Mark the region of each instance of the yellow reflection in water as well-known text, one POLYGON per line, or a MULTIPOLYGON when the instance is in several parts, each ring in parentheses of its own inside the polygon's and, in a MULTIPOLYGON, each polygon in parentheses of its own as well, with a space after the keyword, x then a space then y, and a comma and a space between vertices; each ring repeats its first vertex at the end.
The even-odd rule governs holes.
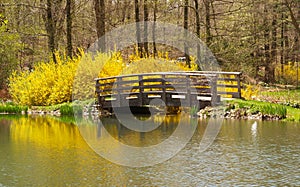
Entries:
POLYGON ((70 146, 83 147, 87 146, 80 135, 78 128, 74 125, 64 123, 52 118, 40 117, 29 117, 27 118, 22 118, 13 120, 10 129, 10 137, 12 141, 17 142, 30 142, 42 147, 45 146, 48 148, 54 147, 57 149, 63 149, 70 146))

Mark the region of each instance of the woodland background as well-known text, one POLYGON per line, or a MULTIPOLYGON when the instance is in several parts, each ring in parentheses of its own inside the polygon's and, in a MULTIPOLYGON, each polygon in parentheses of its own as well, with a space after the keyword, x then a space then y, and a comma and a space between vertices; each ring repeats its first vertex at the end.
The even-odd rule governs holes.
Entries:
MULTIPOLYGON (((86 49, 107 32, 119 26, 140 21, 157 21, 175 24, 181 26, 198 35, 214 53, 224 71, 242 71, 248 82, 255 84, 261 81, 267 83, 297 84, 300 55, 300 0, 164 0, 43 0, 0 0, 0 87, 6 89, 7 79, 13 70, 31 70, 37 62, 56 61, 54 53, 58 51, 65 54, 71 58, 79 53, 79 49, 86 49)), ((145 43, 136 45, 141 54, 150 54, 154 56, 159 51, 170 51, 171 57, 175 59, 183 54, 175 54, 166 46, 145 43)), ((143 27, 137 37, 137 42, 148 33, 143 32, 143 27)), ((135 51, 133 46, 131 51, 135 51)))

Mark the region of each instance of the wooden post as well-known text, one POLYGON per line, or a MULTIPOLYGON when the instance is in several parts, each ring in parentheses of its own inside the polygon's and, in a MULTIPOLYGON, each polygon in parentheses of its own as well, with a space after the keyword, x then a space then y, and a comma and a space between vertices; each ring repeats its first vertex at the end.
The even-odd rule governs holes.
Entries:
POLYGON ((117 106, 121 107, 122 106, 122 102, 123 98, 121 98, 121 92, 120 94, 121 91, 120 86, 121 86, 120 82, 122 82, 122 77, 117 77, 116 81, 115 85, 116 83, 116 88, 115 88, 117 92, 117 103, 118 105, 117 106))
POLYGON ((162 98, 161 98, 165 103, 166 107, 167 106, 166 95, 166 80, 165 82, 166 77, 163 73, 162 78, 162 90, 163 94, 162 92, 162 98))
POLYGON ((100 100, 101 102, 100 93, 99 84, 98 86, 99 81, 100 80, 96 79, 95 89, 95 93, 97 97, 98 101, 98 105, 102 107, 102 102, 101 104, 100 100))
POLYGON ((238 97, 240 100, 241 96, 241 85, 240 76, 241 74, 240 73, 235 76, 237 76, 237 80, 238 92, 238 97))
POLYGON ((191 98, 191 90, 190 79, 190 75, 186 75, 186 102, 189 107, 192 107, 191 98))
POLYGON ((143 98, 143 90, 144 92, 143 85, 143 81, 142 83, 143 79, 143 75, 138 75, 139 89, 139 104, 137 105, 143 106, 144 105, 143 98))
POLYGON ((218 101, 217 88, 217 76, 212 76, 211 79, 211 83, 210 81, 211 87, 211 104, 212 106, 216 106, 218 101))

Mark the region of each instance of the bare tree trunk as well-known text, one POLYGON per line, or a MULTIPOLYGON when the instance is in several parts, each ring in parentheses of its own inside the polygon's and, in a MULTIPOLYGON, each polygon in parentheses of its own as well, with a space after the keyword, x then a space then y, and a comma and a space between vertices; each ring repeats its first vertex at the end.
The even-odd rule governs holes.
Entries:
MULTIPOLYGON (((196 21, 196 33, 199 39, 200 39, 200 23, 199 4, 198 0, 194 0, 195 7, 196 21)), ((200 71, 201 70, 200 67, 201 60, 200 62, 201 56, 200 45, 198 41, 197 44, 198 42, 197 47, 197 59, 196 64, 197 62, 198 68, 196 68, 200 71)))
MULTIPOLYGON (((189 0, 185 0, 184 9, 184 29, 185 29, 184 33, 184 37, 186 38, 188 33, 187 34, 188 30, 187 32, 188 28, 188 12, 189 4, 189 0)), ((184 50, 186 63, 190 69, 191 65, 190 66, 190 61, 189 52, 188 45, 185 41, 184 46, 184 50)))
POLYGON ((105 29, 105 0, 94 0, 94 6, 96 18, 96 27, 97 31, 98 43, 99 50, 103 52, 106 50, 105 33, 106 32, 105 29))
POLYGON ((67 53, 68 57, 72 58, 73 49, 72 44, 72 19, 71 10, 73 5, 72 0, 67 0, 66 8, 67 16, 66 15, 67 23, 67 53))
POLYGON ((137 0, 135 0, 135 13, 136 29, 136 34, 137 40, 138 52, 141 58, 143 57, 142 47, 141 40, 140 26, 139 9, 139 1, 137 0))
MULTIPOLYGON (((270 38, 270 30, 268 22, 268 19, 265 18, 264 21, 264 48, 265 66, 265 78, 264 76, 265 82, 270 83, 271 80, 270 75, 270 68, 272 65, 271 66, 270 50, 270 46, 269 42, 270 38)), ((267 5, 264 5, 264 12, 266 17, 267 17, 269 13, 267 9, 268 9, 267 5)))
POLYGON ((281 40, 280 45, 281 49, 280 54, 281 52, 280 56, 281 72, 282 77, 284 75, 284 71, 285 57, 284 59, 285 49, 284 42, 285 36, 284 38, 285 32, 285 15, 284 11, 282 11, 281 16, 281 40))
POLYGON ((155 33, 156 35, 156 28, 157 12, 157 0, 154 0, 154 6, 153 21, 154 21, 152 30, 153 44, 153 55, 155 59, 157 53, 156 40, 155 33))
POLYGON ((144 45, 145 55, 148 56, 149 56, 148 41, 148 23, 147 23, 149 20, 148 4, 148 0, 144 0, 144 45))
POLYGON ((210 0, 204 0, 205 12, 205 20, 206 36, 206 42, 208 46, 210 44, 212 39, 211 34, 211 25, 210 18, 211 20, 210 15, 210 0))
MULTIPOLYGON (((297 62, 297 66, 300 60, 300 35, 299 30, 296 29, 296 33, 297 31, 298 33, 299 34, 295 33, 295 44, 296 42, 295 49, 295 61, 297 62)), ((300 3, 299 0, 297 6, 299 7, 297 8, 298 10, 296 18, 297 21, 298 19, 298 27, 300 27, 299 23, 300 25, 299 19, 300 21, 300 3)), ((298 74, 298 69, 297 72, 298 74)), ((298 85, 298 80, 297 83, 298 85)))
POLYGON ((53 21, 52 10, 52 0, 47 0, 47 24, 46 24, 48 36, 48 45, 50 52, 51 52, 54 63, 58 63, 57 62, 55 55, 55 29, 53 21))
POLYGON ((272 29, 272 33, 271 54, 271 62, 269 70, 269 78, 271 82, 274 82, 275 80, 275 67, 277 63, 277 11, 278 7, 277 2, 273 2, 276 3, 273 6, 273 12, 272 29))

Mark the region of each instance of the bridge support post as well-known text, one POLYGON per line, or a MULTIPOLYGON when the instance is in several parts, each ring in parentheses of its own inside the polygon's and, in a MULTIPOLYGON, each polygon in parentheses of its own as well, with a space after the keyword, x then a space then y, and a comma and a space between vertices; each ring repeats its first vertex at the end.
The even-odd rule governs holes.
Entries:
POLYGON ((167 106, 166 93, 166 83, 165 79, 166 81, 166 76, 164 75, 162 75, 162 92, 161 99, 164 101, 165 105, 166 106, 167 106))
POLYGON ((142 106, 144 105, 143 101, 144 93, 143 95, 144 89, 143 88, 143 84, 142 79, 143 81, 143 75, 139 75, 138 77, 139 87, 139 97, 138 95, 139 99, 139 105, 142 106))
POLYGON ((191 83, 190 79, 190 75, 186 75, 186 100, 187 106, 192 107, 191 96, 191 88, 190 81, 191 83))
POLYGON ((215 76, 211 77, 211 83, 210 81, 211 89, 211 104, 212 106, 216 106, 218 101, 217 88, 217 78, 218 77, 215 76))
POLYGON ((121 106, 122 104, 122 100, 120 90, 120 85, 121 87, 120 83, 122 82, 122 77, 117 77, 116 81, 115 85, 116 83, 116 88, 115 88, 117 92, 117 97, 116 102, 117 106, 121 106))
POLYGON ((238 97, 240 100, 241 96, 241 84, 240 77, 241 79, 241 74, 236 75, 237 77, 237 81, 238 93, 238 97))

